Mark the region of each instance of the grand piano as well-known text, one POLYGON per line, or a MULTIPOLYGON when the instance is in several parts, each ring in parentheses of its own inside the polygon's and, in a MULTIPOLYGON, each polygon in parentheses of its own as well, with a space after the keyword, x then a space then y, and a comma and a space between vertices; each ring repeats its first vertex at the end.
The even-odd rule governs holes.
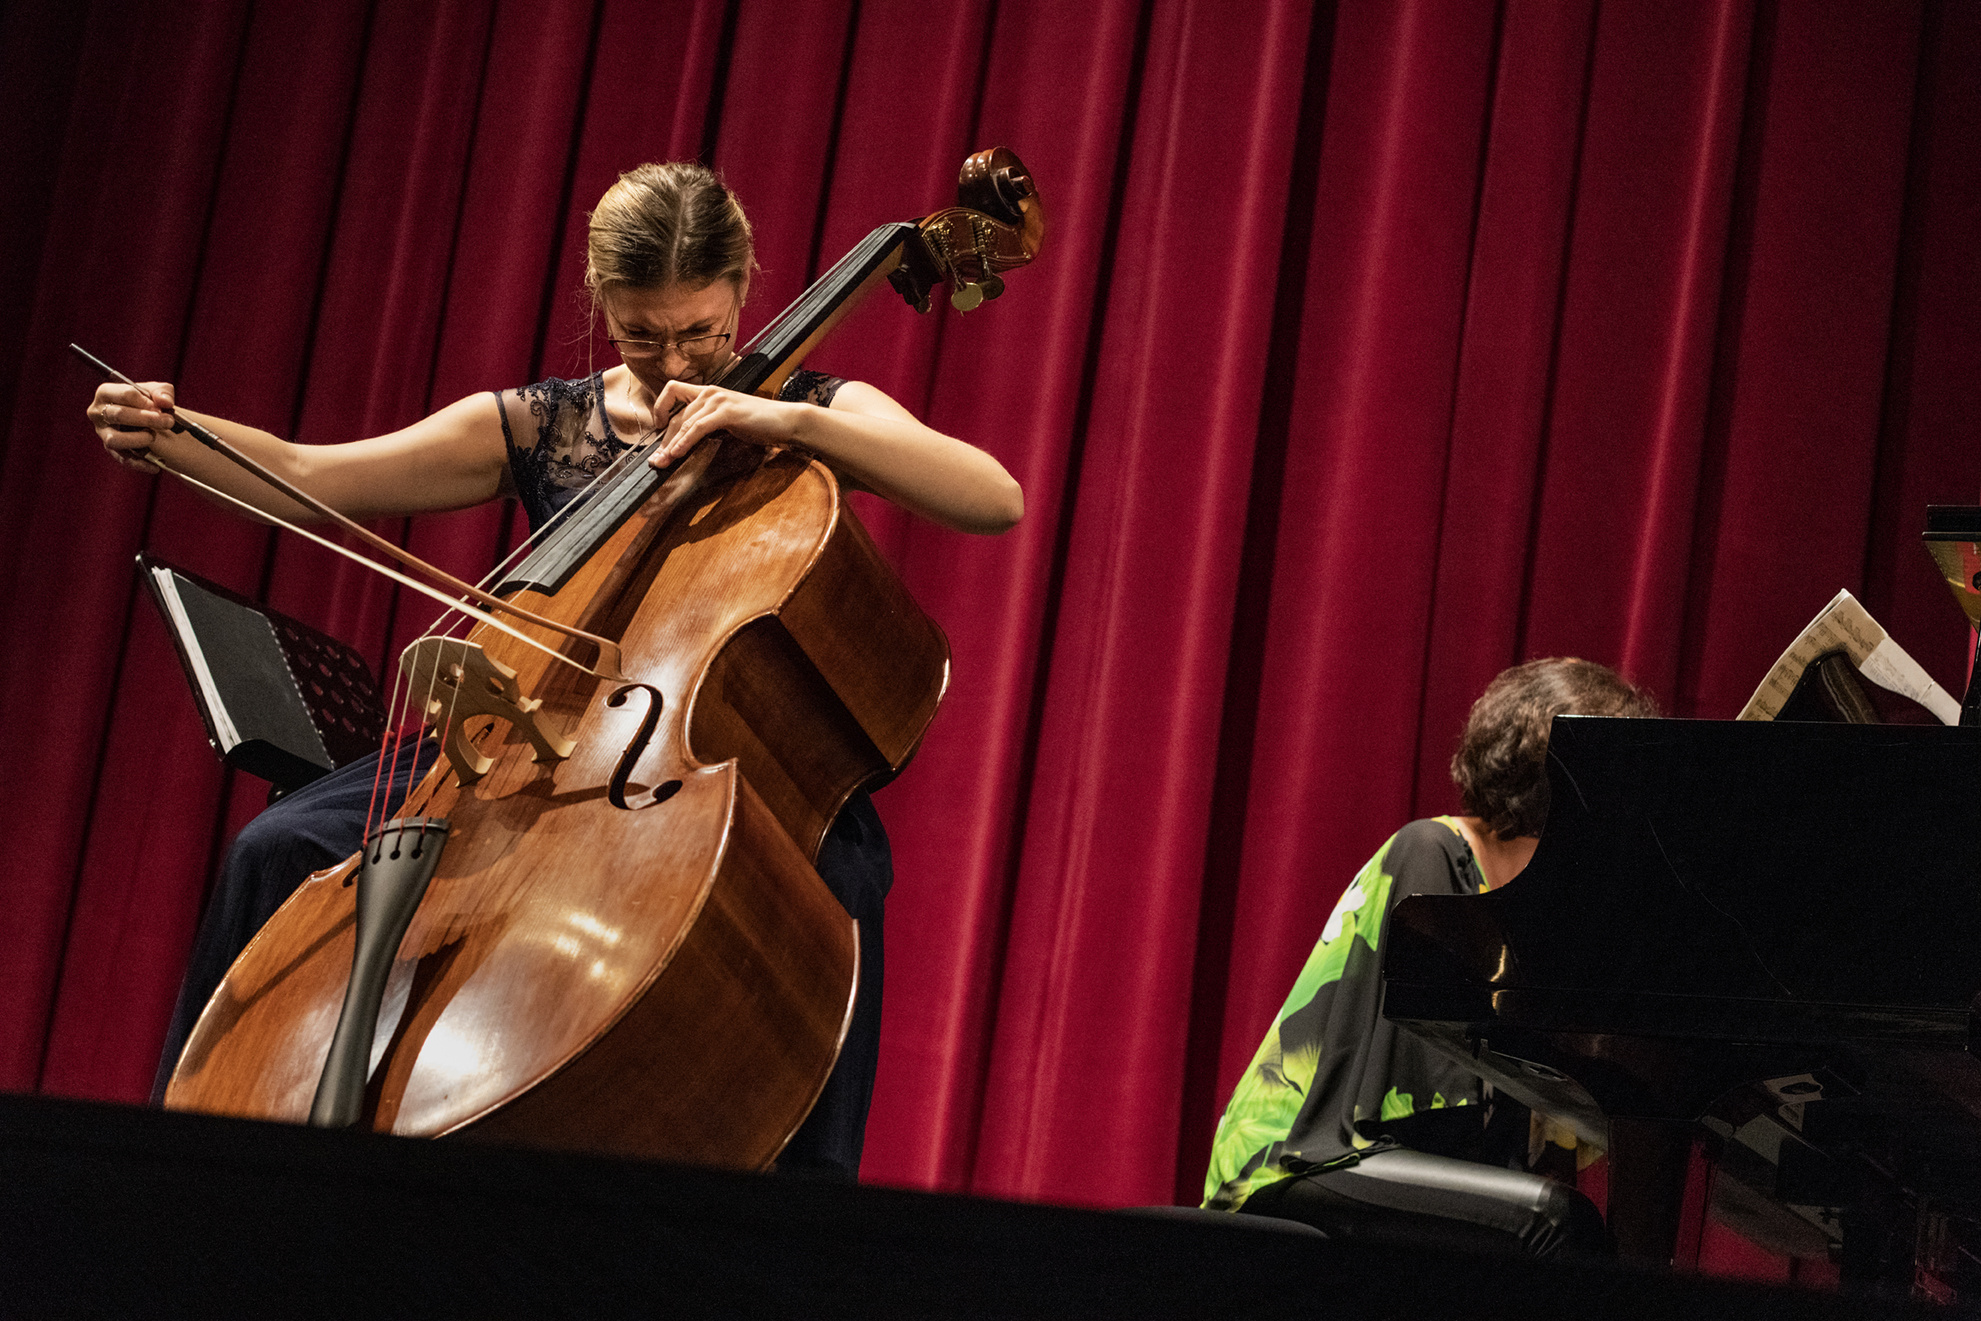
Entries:
POLYGON ((1610 1150, 1611 1225, 1624 1256, 1646 1262, 1670 1261, 1690 1146, 1704 1140, 1727 1198, 1749 1217, 1748 1235, 1797 1256, 1833 1249, 1846 1278, 1901 1293, 1923 1278, 1971 1303, 1981 1290, 1981 982, 1981 728, 1914 725, 1556 718, 1549 747, 1550 817, 1532 862, 1513 882, 1482 896, 1409 896, 1395 907, 1387 940, 1385 1011, 1523 1103, 1551 1113, 1610 1150))

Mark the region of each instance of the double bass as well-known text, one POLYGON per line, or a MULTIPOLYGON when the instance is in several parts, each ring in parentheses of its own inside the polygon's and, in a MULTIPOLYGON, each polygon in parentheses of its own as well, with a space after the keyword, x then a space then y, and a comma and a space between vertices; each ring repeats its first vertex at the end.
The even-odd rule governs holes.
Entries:
MULTIPOLYGON (((716 434, 664 474, 635 450, 491 592, 528 616, 414 643, 401 665, 445 753, 357 856, 308 878, 239 956, 201 1014, 164 1095, 167 1108, 757 1168, 769 1166, 818 1098, 850 1021, 857 976, 856 928, 811 865, 830 821, 856 789, 896 774, 917 748, 948 682, 948 643, 887 566, 823 464, 794 449, 766 450, 716 434)), ((1015 154, 998 147, 965 161, 955 207, 873 231, 748 345, 717 384, 771 396, 833 326, 884 280, 921 312, 940 281, 962 311, 1002 292, 1001 274, 1032 259, 1045 228, 1036 186, 1015 154)))

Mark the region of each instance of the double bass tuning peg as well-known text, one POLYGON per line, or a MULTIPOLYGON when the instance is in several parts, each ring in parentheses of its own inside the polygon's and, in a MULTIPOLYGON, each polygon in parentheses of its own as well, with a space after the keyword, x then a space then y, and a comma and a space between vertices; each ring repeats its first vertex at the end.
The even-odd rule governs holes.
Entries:
POLYGON ((1036 252, 1045 225, 1036 185, 1017 157, 1005 148, 992 148, 969 156, 958 178, 958 205, 943 209, 916 222, 917 240, 904 244, 901 262, 887 277, 916 311, 926 313, 933 284, 945 280, 951 283, 950 303, 957 312, 968 312, 1003 294, 1005 285, 998 272, 1027 264, 1036 252))
POLYGON ((966 282, 959 283, 951 294, 951 305, 960 313, 972 311, 986 301, 1000 296, 1004 291, 1005 285, 1000 276, 992 272, 983 281, 974 283, 966 282))

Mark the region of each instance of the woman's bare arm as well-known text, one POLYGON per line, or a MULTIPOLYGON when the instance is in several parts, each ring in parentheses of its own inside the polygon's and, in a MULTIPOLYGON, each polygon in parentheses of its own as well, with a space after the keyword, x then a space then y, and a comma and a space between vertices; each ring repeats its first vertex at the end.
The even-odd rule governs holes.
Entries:
MULTIPOLYGON (((174 410, 206 427, 262 465, 341 513, 357 519, 461 508, 481 503, 500 494, 508 460, 497 405, 485 394, 462 399, 404 429, 378 437, 336 444, 298 445, 256 428, 187 410, 174 410)), ((275 516, 291 521, 317 522, 317 515, 183 432, 172 432, 175 392, 169 383, 152 382, 136 387, 110 383, 98 388, 88 414, 107 450, 125 466, 154 469, 140 451, 153 452, 167 464, 275 516)))
POLYGON ((865 383, 848 381, 839 388, 830 407, 770 400, 710 386, 671 382, 655 402, 655 412, 662 417, 677 403, 683 406, 654 462, 659 467, 673 462, 718 428, 763 444, 793 444, 809 450, 868 490, 948 528, 975 533, 1003 533, 1023 515, 1023 490, 998 461, 986 451, 927 427, 887 394, 865 383))

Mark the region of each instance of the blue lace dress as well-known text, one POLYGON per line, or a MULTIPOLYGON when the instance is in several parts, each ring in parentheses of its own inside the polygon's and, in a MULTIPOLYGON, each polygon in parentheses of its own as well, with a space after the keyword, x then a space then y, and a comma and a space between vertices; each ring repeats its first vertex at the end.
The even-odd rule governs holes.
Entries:
MULTIPOLYGON (((535 531, 578 498, 593 481, 639 441, 619 436, 604 409, 602 373, 571 380, 554 378, 496 395, 509 450, 509 480, 535 531)), ((778 398, 829 408, 844 380, 803 369, 791 373, 778 398)))
MULTIPOLYGON (((233 960, 307 875, 357 852, 378 766, 375 755, 347 765, 275 802, 246 827, 230 848, 200 925, 154 1084, 153 1100, 160 1100, 194 1024, 233 960)), ((856 1179, 878 1056, 882 975, 884 901, 893 881, 888 839, 868 796, 860 791, 841 811, 821 844, 817 870, 859 927, 860 969, 854 1016, 836 1066, 812 1112, 779 1158, 779 1170, 856 1179)), ((637 443, 616 433, 604 408, 602 375, 551 380, 495 394, 509 453, 508 482, 535 530, 582 497, 590 482, 637 443)), ((829 407, 843 380, 803 370, 792 373, 779 398, 829 407)), ((431 741, 402 749, 391 769, 389 801, 402 795, 437 755, 431 741)))

